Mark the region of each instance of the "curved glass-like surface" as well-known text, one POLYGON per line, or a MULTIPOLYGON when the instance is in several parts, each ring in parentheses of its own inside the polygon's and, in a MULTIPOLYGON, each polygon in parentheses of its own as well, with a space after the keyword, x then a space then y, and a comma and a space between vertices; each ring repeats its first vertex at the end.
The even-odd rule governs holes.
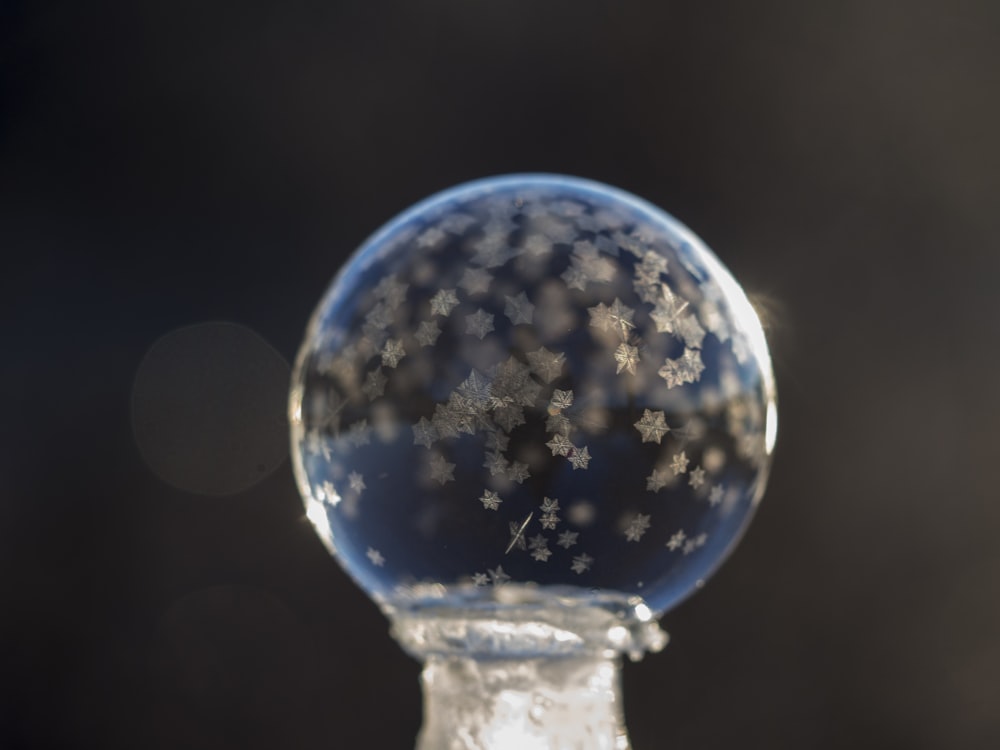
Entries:
POLYGON ((360 585, 387 607, 420 606, 431 600, 467 606, 496 601, 499 588, 512 583, 602 602, 611 594, 661 613, 698 587, 730 551, 749 521, 764 489, 776 422, 771 364, 759 322, 740 287, 700 240, 666 213, 635 197, 597 183, 557 176, 529 175, 482 180, 446 191, 405 212, 370 238, 344 267, 316 311, 298 359, 291 397, 293 457, 308 515, 331 550, 360 585))

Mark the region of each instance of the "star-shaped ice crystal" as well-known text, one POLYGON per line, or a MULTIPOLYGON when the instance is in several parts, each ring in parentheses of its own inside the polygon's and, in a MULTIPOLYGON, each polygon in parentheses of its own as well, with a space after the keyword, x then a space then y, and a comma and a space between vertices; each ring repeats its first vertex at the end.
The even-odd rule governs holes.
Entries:
POLYGON ((455 293, 455 289, 439 289, 430 300, 432 314, 445 316, 449 316, 451 311, 460 303, 455 293))
POLYGON ((481 340, 490 332, 494 330, 494 316, 485 312, 481 307, 474 314, 466 316, 466 334, 475 335, 481 340))
POLYGON ((483 494, 479 499, 485 509, 490 510, 498 510, 499 506, 503 501, 496 492, 489 490, 485 490, 483 494))
POLYGON ((505 296, 506 303, 504 313, 514 325, 521 324, 531 324, 535 307, 528 299, 526 293, 523 291, 513 297, 509 296, 505 296))
POLYGON ((648 442, 655 442, 659 445, 663 436, 671 429, 666 425, 663 411, 652 411, 646 408, 642 418, 633 425, 641 434, 643 443, 648 442))
POLYGON ((617 365, 616 374, 620 374, 624 370, 633 375, 636 375, 636 367, 639 362, 639 349, 636 347, 623 342, 619 345, 614 354, 617 365))
POLYGON ((638 542, 650 526, 650 515, 642 514, 637 514, 629 523, 625 530, 625 536, 628 541, 638 542))

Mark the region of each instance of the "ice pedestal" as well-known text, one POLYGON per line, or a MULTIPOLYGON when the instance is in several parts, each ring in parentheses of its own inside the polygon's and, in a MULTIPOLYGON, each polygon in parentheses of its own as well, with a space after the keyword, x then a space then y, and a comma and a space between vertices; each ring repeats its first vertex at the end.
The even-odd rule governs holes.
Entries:
POLYGON ((624 722, 620 684, 620 666, 623 653, 637 660, 645 651, 662 649, 668 639, 638 598, 588 593, 586 598, 572 596, 574 592, 507 585, 493 601, 457 607, 445 604, 390 612, 394 636, 409 653, 423 661, 424 723, 417 742, 417 750, 627 750, 630 746, 624 722))

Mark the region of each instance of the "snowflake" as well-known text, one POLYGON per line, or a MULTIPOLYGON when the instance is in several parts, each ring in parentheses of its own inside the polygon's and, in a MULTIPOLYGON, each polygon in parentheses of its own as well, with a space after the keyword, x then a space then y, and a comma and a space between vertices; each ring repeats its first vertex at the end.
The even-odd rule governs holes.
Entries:
POLYGON ((487 453, 482 467, 489 469, 491 476, 495 476, 499 474, 506 474, 509 466, 508 460, 498 451, 492 451, 487 453))
POLYGON ((370 431, 366 419, 362 419, 355 423, 346 431, 345 440, 353 446, 358 447, 369 444, 371 439, 370 431))
POLYGON ((395 339, 389 339, 385 344, 381 354, 382 364, 391 368, 395 368, 400 360, 405 357, 406 353, 401 340, 395 339))
POLYGON ((485 490, 483 494, 479 499, 485 509, 490 510, 498 510, 499 506, 503 501, 496 492, 489 490, 485 490))
POLYGON ((560 275, 569 289, 577 289, 585 291, 588 278, 584 270, 576 265, 571 265, 560 275))
POLYGON ((667 273, 668 265, 668 260, 657 252, 647 250, 643 255, 640 266, 644 272, 657 276, 667 273))
POLYGON ((494 430, 487 433, 485 444, 487 449, 492 451, 499 452, 506 450, 508 447, 510 437, 501 431, 494 430))
POLYGON ((434 346, 441 333, 441 331, 436 321, 422 321, 415 333, 415 338, 421 346, 434 346))
POLYGON ((548 541, 544 535, 540 534, 536 534, 536 535, 527 540, 527 548, 532 551, 543 548, 547 549, 548 541))
POLYGON ((688 306, 688 302, 675 295, 665 283, 661 287, 661 293, 650 316, 654 323, 658 332, 663 333, 675 333, 678 325, 688 306))
POLYGON ((634 328, 633 318, 634 316, 634 310, 626 306, 616 297, 613 303, 608 310, 608 319, 611 326, 620 333, 623 338, 627 335, 628 329, 634 328))
POLYGON ((708 499, 711 506, 717 506, 723 501, 724 489, 722 485, 716 485, 710 491, 708 499))
POLYGON ((437 481, 442 485, 446 484, 449 481, 454 481, 454 473, 455 464, 447 462, 441 454, 435 454, 430 460, 431 478, 437 481))
POLYGON ((557 543, 560 546, 567 549, 576 544, 580 533, 567 530, 560 533, 557 543))
POLYGON ((616 374, 620 374, 624 370, 633 375, 636 375, 636 367, 640 360, 638 348, 623 342, 619 345, 614 354, 617 365, 616 374))
POLYGON ((667 548, 674 551, 680 548, 684 544, 686 537, 684 530, 679 530, 672 535, 666 544, 667 548))
POLYGON ((671 462, 670 467, 674 474, 675 475, 679 475, 686 472, 689 460, 683 450, 679 453, 674 455, 671 462))
POLYGON ((565 361, 565 355, 561 353, 554 353, 548 350, 544 346, 535 351, 526 354, 530 364, 531 371, 547 383, 559 377, 562 373, 563 366, 565 361))
POLYGON ((513 461, 510 466, 507 475, 510 480, 520 484, 526 479, 530 477, 527 464, 516 461, 513 461))
POLYGON ((701 488, 705 481, 705 470, 700 466, 691 470, 689 478, 689 483, 692 488, 697 489, 701 488))
POLYGON ((571 570, 577 574, 581 574, 589 570, 594 561, 594 558, 585 553, 580 555, 575 556, 572 561, 571 570))
POLYGON ((549 405, 549 414, 567 409, 572 405, 574 398, 574 394, 572 390, 566 390, 554 389, 549 405))
POLYGON ((456 389, 456 393, 466 402, 478 411, 485 411, 490 405, 492 386, 492 382, 490 378, 473 369, 468 376, 456 389))
POLYGON ((669 389, 686 383, 693 383, 700 380, 701 374, 705 368, 698 350, 686 348, 681 357, 676 359, 666 359, 664 366, 659 369, 658 374, 666 380, 669 389))
POLYGON ((376 549, 368 546, 366 555, 373 565, 377 567, 382 567, 385 562, 385 557, 376 549))
POLYGON ((470 295, 486 293, 492 280, 492 275, 484 269, 478 268, 467 268, 464 272, 458 286, 462 288, 470 295))
POLYGON ((560 509, 558 499, 543 497, 542 503, 540 507, 542 513, 557 513, 560 509))
POLYGON ((598 305, 587 308, 590 315, 590 326, 597 328, 602 331, 607 331, 612 325, 609 314, 609 307, 603 303, 599 303, 598 305))
POLYGON ((493 415, 494 419, 498 425, 508 432, 520 425, 525 423, 524 409, 516 404, 495 409, 493 415))
POLYGON ((551 449, 553 455, 567 456, 574 446, 563 434, 557 434, 545 445, 551 449))
POLYGON ((514 256, 515 252, 507 243, 507 236, 514 227, 506 223, 502 224, 493 219, 483 227, 488 233, 474 243, 472 261, 478 265, 490 268, 501 266, 514 256))
POLYGON ((533 257, 541 257, 551 252, 553 243, 542 235, 535 234, 527 237, 524 243, 524 248, 525 252, 533 257))
POLYGON ((437 431, 432 422, 425 417, 421 417, 417 424, 413 425, 412 428, 414 435, 414 444, 430 448, 431 446, 438 437, 437 431))
POLYGON ((359 493, 361 493, 366 487, 363 477, 360 473, 352 471, 349 475, 349 485, 351 489, 359 493))
POLYGON ((638 542, 650 526, 650 516, 643 514, 637 514, 629 524, 624 533, 627 540, 630 541, 638 542))
POLYGON ((383 300, 389 309, 396 309, 405 299, 409 285, 401 282, 394 276, 389 276, 382 279, 374 290, 375 295, 378 299, 383 300))
POLYGON ((541 515, 539 521, 541 525, 544 529, 551 530, 555 529, 560 519, 555 513, 546 513, 541 515))
POLYGON ((430 301, 432 314, 441 315, 446 317, 450 315, 451 311, 460 303, 455 293, 456 289, 439 289, 430 301))
POLYGON ((489 577, 484 573, 480 573, 476 572, 472 577, 473 583, 478 587, 486 586, 489 581, 489 577))
POLYGON ((528 299, 526 293, 522 291, 515 297, 505 296, 506 301, 504 313, 514 325, 521 324, 531 324, 535 307, 528 299))
POLYGON ((665 486, 670 483, 670 475, 667 469, 654 469, 650 475, 646 479, 648 491, 656 492, 660 490, 665 486))
POLYGON ((671 429, 666 425, 663 411, 652 411, 646 408, 642 418, 633 425, 641 434, 643 443, 648 442, 655 442, 659 445, 663 436, 671 429))
POLYGON ((591 458, 587 447, 585 446, 581 448, 574 448, 569 455, 569 459, 572 465, 574 470, 579 469, 587 469, 591 458))
POLYGON ((369 399, 372 400, 383 395, 387 380, 379 367, 367 374, 365 382, 361 389, 369 399))
POLYGON ((707 540, 707 534, 703 533, 692 539, 689 539, 685 542, 682 550, 684 555, 690 554, 695 550, 703 546, 707 540))
POLYGON ((552 554, 551 550, 546 546, 537 548, 531 551, 531 557, 537 561, 546 562, 552 554))
POLYGON ((530 377, 530 368, 515 357, 510 355, 507 360, 491 368, 492 385, 490 392, 490 403, 495 407, 513 404, 524 406, 533 406, 542 387, 530 377))
POLYGON ((416 238, 416 243, 418 247, 423 248, 432 247, 438 244, 446 235, 440 228, 433 226, 428 228, 416 238))
POLYGON ((481 340, 490 332, 494 330, 494 316, 487 313, 481 308, 476 313, 466 316, 466 334, 475 335, 481 340))
POLYGON ((615 264, 608 258, 601 255, 599 249, 590 240, 575 241, 572 253, 572 262, 581 269, 590 281, 607 282, 613 279, 615 271, 615 264))
POLYGON ((687 347, 696 349, 701 347, 706 333, 695 317, 692 315, 687 315, 678 320, 675 329, 675 333, 683 339, 687 347))
POLYGON ((494 586, 499 586, 511 580, 509 575, 508 575, 503 571, 502 566, 498 565, 496 569, 487 570, 491 581, 494 586))

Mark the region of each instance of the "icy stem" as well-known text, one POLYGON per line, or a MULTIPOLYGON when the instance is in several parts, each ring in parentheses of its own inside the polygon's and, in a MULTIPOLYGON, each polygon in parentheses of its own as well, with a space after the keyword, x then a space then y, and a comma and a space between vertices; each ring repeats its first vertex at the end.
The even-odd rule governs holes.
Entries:
POLYGON ((424 721, 416 750, 626 750, 630 747, 624 723, 620 684, 620 665, 622 653, 638 660, 646 650, 658 651, 666 644, 666 636, 640 599, 612 594, 599 595, 574 589, 511 584, 491 593, 454 591, 434 601, 420 595, 410 602, 398 600, 386 609, 393 622, 393 635, 405 650, 425 662, 422 678, 424 697, 424 721))
POLYGON ((618 657, 607 658, 597 655, 549 658, 484 660, 453 657, 431 657, 426 661, 422 676, 424 695, 424 723, 416 745, 418 750, 627 750, 629 744, 624 723, 619 683, 618 657))

